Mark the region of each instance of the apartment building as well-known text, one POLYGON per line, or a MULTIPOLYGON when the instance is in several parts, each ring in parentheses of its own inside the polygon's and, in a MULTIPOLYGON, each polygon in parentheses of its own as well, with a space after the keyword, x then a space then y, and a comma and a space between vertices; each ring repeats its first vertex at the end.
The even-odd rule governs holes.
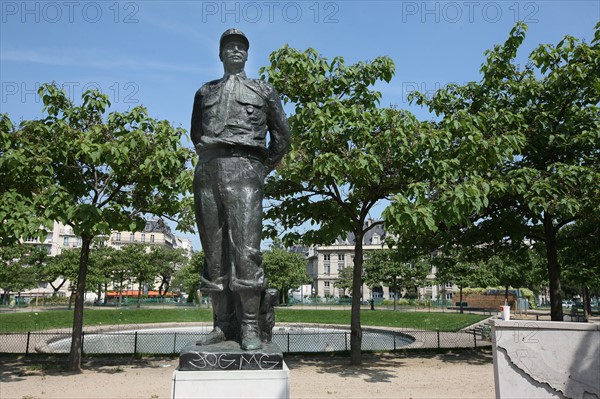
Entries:
MULTIPOLYGON (((346 237, 340 237, 330 245, 322 245, 305 248, 303 251, 307 259, 307 274, 311 278, 314 295, 324 298, 329 297, 340 298, 351 294, 346 290, 336 287, 336 283, 339 279, 339 274, 344 268, 353 266, 355 253, 354 249, 356 241, 353 233, 348 233, 346 237)), ((434 266, 427 277, 428 285, 418 288, 418 295, 421 300, 430 300, 451 303, 458 288, 450 283, 440 285, 435 282, 436 271, 434 266)), ((363 239, 363 248, 364 258, 368 257, 370 252, 386 248, 385 240, 388 234, 382 224, 375 226, 366 233, 363 239)), ((390 291, 387 286, 373 287, 372 291, 369 286, 363 285, 361 294, 361 300, 366 301, 373 299, 393 299, 395 293, 390 291)), ((367 226, 372 225, 376 221, 368 220, 367 226)), ((404 293, 396 293, 399 297, 404 293)))
MULTIPOLYGON (((149 219, 146 224, 143 230, 138 232, 122 231, 113 231, 110 236, 106 236, 106 245, 114 247, 118 249, 125 245, 134 244, 138 244, 164 246, 175 249, 180 248, 184 249, 188 257, 191 258, 193 248, 191 240, 187 238, 177 236, 173 234, 170 227, 164 223, 163 219, 149 219)), ((81 238, 75 234, 71 227, 55 221, 52 228, 48 233, 44 240, 35 239, 31 237, 26 238, 23 243, 29 245, 33 245, 45 248, 50 256, 54 256, 59 255, 64 249, 80 248, 82 243, 81 238)), ((60 281, 52 282, 41 282, 39 287, 22 293, 23 296, 46 296, 54 293, 52 285, 56 286, 60 285, 60 281)), ((69 288, 70 284, 63 284, 58 294, 61 295, 69 295, 69 288)))

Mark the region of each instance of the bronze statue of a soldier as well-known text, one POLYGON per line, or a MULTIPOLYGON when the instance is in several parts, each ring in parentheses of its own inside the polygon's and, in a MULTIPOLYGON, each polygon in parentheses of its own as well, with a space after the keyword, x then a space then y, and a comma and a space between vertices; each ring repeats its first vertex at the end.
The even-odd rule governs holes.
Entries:
POLYGON ((191 137, 199 157, 194 176, 194 192, 196 219, 205 260, 201 289, 210 294, 214 315, 214 328, 200 345, 214 344, 227 340, 239 340, 242 350, 256 350, 262 347, 261 336, 270 338, 270 332, 260 331, 261 296, 263 302, 272 300, 265 297, 266 281, 263 271, 260 247, 263 215, 262 207, 264 179, 275 167, 290 148, 290 132, 280 99, 274 88, 264 81, 247 78, 244 69, 248 54, 249 42, 244 33, 236 29, 229 29, 221 35, 219 55, 224 67, 224 77, 207 83, 196 92, 191 121, 191 137), (267 132, 270 140, 267 147, 267 132))

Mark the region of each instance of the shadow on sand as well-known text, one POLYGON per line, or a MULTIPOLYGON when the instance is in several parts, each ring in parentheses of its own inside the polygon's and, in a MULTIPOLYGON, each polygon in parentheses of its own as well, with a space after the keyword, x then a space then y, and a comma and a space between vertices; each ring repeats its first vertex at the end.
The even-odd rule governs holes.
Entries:
POLYGON ((436 359, 448 363, 479 365, 492 364, 493 358, 491 350, 463 350, 443 351, 435 350, 411 351, 402 351, 391 353, 363 353, 361 366, 351 366, 349 357, 341 355, 285 355, 285 361, 291 371, 295 367, 306 366, 315 367, 318 373, 333 374, 349 378, 360 378, 364 381, 369 383, 390 382, 396 375, 390 372, 390 367, 401 368, 407 364, 402 359, 436 359))

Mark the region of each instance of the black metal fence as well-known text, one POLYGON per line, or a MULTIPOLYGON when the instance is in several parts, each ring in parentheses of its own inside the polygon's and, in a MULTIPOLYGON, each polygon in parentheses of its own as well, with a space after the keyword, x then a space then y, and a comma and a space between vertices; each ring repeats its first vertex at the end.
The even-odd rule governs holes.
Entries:
MULTIPOLYGON (((140 330, 141 331, 96 332, 83 334, 83 354, 178 354, 187 343, 201 340, 207 332, 156 332, 140 330)), ((363 329, 362 351, 391 351, 401 349, 440 348, 470 348, 488 346, 492 344, 478 331, 452 332, 410 330, 394 331, 370 329, 363 329)), ((274 331, 273 340, 285 353, 330 352, 350 350, 350 331, 322 329, 315 331, 274 331)), ((21 354, 40 353, 69 353, 72 334, 63 332, 28 332, 26 333, 9 333, 0 335, 0 353, 17 353, 21 354)))

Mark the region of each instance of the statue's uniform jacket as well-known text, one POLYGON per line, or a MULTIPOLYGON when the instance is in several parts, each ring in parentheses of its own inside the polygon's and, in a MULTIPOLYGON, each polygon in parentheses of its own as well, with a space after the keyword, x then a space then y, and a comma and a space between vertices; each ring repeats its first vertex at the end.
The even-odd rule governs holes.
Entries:
POLYGON ((229 289, 233 291, 259 291, 265 288, 266 284, 262 268, 262 256, 260 252, 260 236, 262 228, 262 206, 264 178, 275 166, 289 149, 290 141, 289 127, 278 95, 274 88, 266 82, 247 78, 243 73, 236 75, 227 75, 221 79, 206 83, 196 93, 192 112, 191 137, 199 157, 195 172, 194 185, 196 215, 202 246, 205 253, 205 265, 200 288, 208 292, 218 292, 229 289), (267 147, 267 132, 270 133, 267 147))

